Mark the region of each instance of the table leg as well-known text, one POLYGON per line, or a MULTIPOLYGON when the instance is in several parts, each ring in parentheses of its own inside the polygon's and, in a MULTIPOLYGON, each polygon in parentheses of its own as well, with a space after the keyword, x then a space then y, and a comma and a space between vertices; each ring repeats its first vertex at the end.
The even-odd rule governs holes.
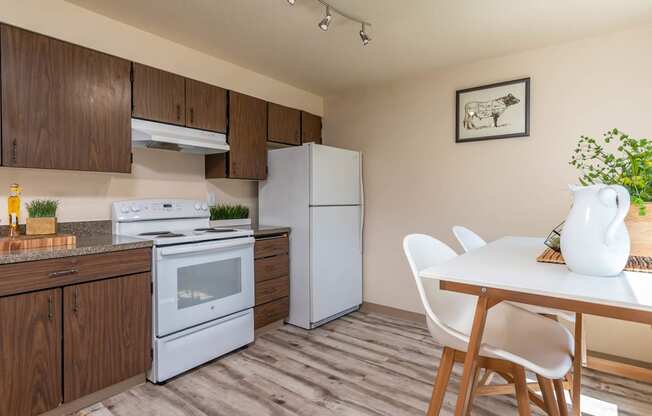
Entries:
POLYGON ((484 331, 489 303, 489 298, 486 296, 480 296, 477 301, 474 320, 464 363, 463 375, 461 380, 455 412, 455 416, 466 416, 469 404, 470 390, 477 367, 477 359, 484 331))
POLYGON ((581 416, 581 383, 582 379, 581 375, 582 371, 582 363, 583 359, 582 355, 583 347, 583 315, 580 313, 576 313, 575 332, 575 339, 572 384, 572 416, 581 416))

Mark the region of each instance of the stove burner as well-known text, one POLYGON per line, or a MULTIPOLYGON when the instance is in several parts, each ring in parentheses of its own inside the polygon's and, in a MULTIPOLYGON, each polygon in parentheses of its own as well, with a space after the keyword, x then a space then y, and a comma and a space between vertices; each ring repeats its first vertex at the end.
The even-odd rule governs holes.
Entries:
POLYGON ((199 228, 194 230, 195 231, 202 232, 221 233, 228 232, 232 232, 237 231, 233 229, 219 228, 199 228))
POLYGON ((157 238, 168 238, 179 237, 183 237, 184 235, 185 234, 174 233, 170 233, 172 232, 163 234, 157 236, 157 238))
POLYGON ((183 237, 184 235, 183 234, 175 233, 168 231, 159 231, 155 232, 149 232, 141 233, 138 235, 143 236, 154 236, 158 238, 166 238, 179 237, 183 237))

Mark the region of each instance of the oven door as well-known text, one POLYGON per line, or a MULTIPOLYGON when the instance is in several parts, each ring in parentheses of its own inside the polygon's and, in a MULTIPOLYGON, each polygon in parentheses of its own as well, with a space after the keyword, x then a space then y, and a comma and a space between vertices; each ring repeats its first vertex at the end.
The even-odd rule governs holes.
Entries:
POLYGON ((156 334, 160 337, 253 307, 254 297, 253 238, 238 238, 226 240, 206 242, 156 248, 155 280, 156 334))

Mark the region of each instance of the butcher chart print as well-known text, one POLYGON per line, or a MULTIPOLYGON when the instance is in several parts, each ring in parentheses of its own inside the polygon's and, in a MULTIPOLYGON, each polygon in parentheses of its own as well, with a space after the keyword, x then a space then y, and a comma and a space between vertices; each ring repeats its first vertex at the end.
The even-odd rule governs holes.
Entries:
POLYGON ((468 142, 484 140, 529 136, 529 122, 530 96, 529 92, 530 78, 515 80, 456 91, 456 142, 468 142))

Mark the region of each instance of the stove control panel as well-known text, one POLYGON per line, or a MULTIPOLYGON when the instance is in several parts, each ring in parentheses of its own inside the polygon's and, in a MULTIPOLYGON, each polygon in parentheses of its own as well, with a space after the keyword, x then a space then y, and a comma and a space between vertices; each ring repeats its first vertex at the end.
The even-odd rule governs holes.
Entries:
POLYGON ((113 221, 122 222, 161 219, 190 218, 203 218, 210 217, 209 208, 207 202, 202 200, 182 199, 148 199, 146 200, 137 200, 117 201, 112 204, 112 215, 113 221))

